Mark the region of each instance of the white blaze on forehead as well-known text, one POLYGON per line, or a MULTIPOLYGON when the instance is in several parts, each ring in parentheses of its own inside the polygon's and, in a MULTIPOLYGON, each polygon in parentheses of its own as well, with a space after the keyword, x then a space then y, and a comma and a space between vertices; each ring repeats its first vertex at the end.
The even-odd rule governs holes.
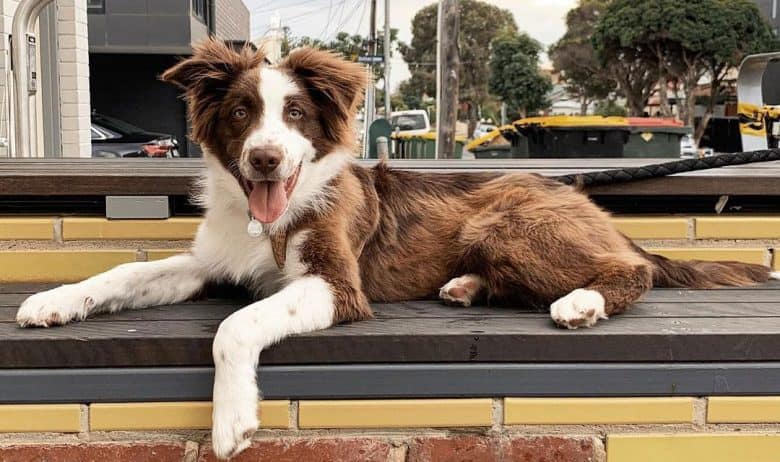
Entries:
POLYGON ((286 98, 300 92, 300 90, 296 83, 286 74, 276 69, 270 68, 266 68, 261 72, 259 88, 259 93, 264 103, 264 116, 274 119, 282 121, 286 98))

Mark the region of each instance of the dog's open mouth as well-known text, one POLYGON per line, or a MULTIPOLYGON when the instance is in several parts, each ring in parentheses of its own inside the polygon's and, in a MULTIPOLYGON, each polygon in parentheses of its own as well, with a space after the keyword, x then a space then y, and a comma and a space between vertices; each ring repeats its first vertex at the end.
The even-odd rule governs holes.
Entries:
POLYGON ((293 174, 285 180, 277 181, 250 181, 246 179, 242 179, 242 184, 248 197, 249 210, 252 216, 261 223, 267 224, 272 223, 278 219, 286 210, 288 206, 288 200, 296 185, 301 168, 300 163, 293 174))

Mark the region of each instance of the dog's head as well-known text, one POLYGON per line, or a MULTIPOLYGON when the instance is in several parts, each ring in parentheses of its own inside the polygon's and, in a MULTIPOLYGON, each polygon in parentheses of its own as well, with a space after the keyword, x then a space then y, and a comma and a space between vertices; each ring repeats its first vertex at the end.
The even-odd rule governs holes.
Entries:
POLYGON ((333 53, 311 49, 296 50, 276 66, 267 65, 262 53, 248 49, 236 50, 213 38, 197 46, 193 55, 167 70, 162 76, 163 80, 177 85, 185 91, 192 127, 192 139, 205 148, 206 155, 216 156, 223 167, 234 176, 247 195, 250 212, 258 221, 271 224, 283 214, 301 172, 335 151, 355 148, 353 121, 365 87, 367 74, 362 66, 343 60, 333 53))

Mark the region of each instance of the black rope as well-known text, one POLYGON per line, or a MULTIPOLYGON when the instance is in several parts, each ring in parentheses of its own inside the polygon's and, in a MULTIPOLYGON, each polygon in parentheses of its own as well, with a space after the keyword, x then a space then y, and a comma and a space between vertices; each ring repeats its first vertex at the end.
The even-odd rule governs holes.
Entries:
POLYGON ((764 150, 715 155, 711 157, 688 159, 637 167, 630 167, 618 169, 559 176, 553 178, 562 183, 570 185, 593 186, 634 181, 660 177, 679 173, 752 163, 780 160, 780 149, 770 149, 764 150))

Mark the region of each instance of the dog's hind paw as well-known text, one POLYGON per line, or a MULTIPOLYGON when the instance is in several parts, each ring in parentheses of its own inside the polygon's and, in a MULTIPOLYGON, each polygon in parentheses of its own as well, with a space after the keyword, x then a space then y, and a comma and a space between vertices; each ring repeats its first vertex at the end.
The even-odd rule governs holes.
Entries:
POLYGON ((438 297, 448 304, 464 306, 466 307, 470 306, 483 286, 483 282, 481 278, 474 274, 468 274, 455 278, 446 283, 440 290, 438 297))
POLYGON ((599 319, 608 319, 605 310, 605 299, 598 291, 580 288, 575 290, 551 304, 551 316, 553 320, 557 325, 571 329, 575 329, 579 327, 590 327, 596 324, 599 319))

